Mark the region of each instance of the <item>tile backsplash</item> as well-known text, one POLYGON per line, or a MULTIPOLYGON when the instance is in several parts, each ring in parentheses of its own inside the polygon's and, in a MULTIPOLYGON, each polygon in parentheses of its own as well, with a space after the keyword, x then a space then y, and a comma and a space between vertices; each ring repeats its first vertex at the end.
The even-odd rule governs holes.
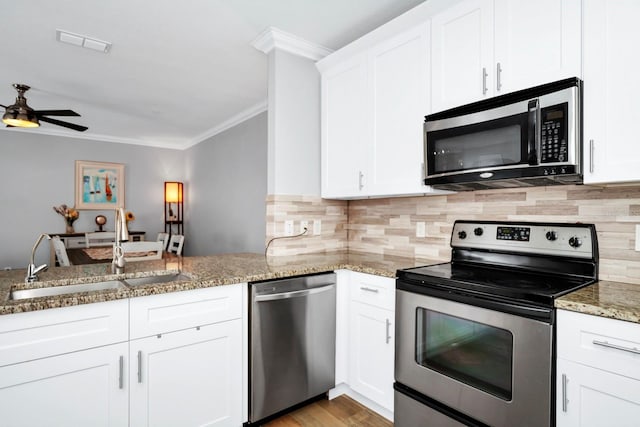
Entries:
POLYGON ((448 261, 450 256, 449 240, 452 226, 455 219, 594 223, 598 232, 601 279, 629 282, 640 284, 640 252, 635 251, 635 226, 640 223, 640 186, 608 187, 577 186, 573 185, 475 191, 435 196, 337 201, 305 196, 268 196, 267 201, 267 239, 284 234, 284 220, 295 220, 297 233, 299 221, 320 218, 322 222, 322 235, 272 241, 269 255, 289 255, 303 253, 344 251, 342 250, 448 261), (419 221, 426 224, 426 238, 416 238, 416 225, 419 221))

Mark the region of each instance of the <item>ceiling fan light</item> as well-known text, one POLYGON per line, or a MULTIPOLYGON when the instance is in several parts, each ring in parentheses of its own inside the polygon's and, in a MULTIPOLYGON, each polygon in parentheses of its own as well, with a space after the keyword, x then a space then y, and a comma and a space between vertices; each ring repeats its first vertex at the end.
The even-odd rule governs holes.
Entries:
POLYGON ((39 127, 40 125, 38 119, 32 111, 25 111, 27 112, 16 110, 8 109, 3 116, 2 122, 10 126, 18 127, 31 128, 39 127))

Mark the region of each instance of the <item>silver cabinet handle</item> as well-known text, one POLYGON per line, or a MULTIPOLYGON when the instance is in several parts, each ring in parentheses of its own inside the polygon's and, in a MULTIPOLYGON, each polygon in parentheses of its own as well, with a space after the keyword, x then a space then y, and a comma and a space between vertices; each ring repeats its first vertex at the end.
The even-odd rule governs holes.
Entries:
POLYGON ((142 383, 142 351, 138 351, 137 356, 138 369, 137 374, 138 383, 142 383))
POLYGON ((627 347, 609 343, 607 341, 603 341, 593 340, 593 344, 622 351, 629 352, 635 354, 640 354, 640 349, 639 349, 635 347, 627 347))
POLYGON ((567 412, 568 401, 567 394, 567 384, 569 381, 566 375, 567 374, 562 374, 562 410, 563 412, 567 412))
POLYGON ((364 186, 363 181, 364 175, 361 170, 360 172, 359 170, 359 190, 362 190, 364 186))
POLYGON ((486 67, 483 67, 482 70, 482 93, 484 96, 487 92, 487 79, 488 75, 486 69, 486 67))
POLYGON ((274 294, 260 295, 255 297, 255 302, 261 302, 292 298, 310 295, 327 291, 335 287, 334 283, 329 285, 314 288, 274 294))
POLYGON ((372 288, 361 286, 360 289, 367 292, 375 293, 379 293, 379 289, 372 288))
POLYGON ((120 356, 119 361, 119 389, 123 389, 124 385, 124 356, 120 356))
POLYGON ((593 173, 594 171, 594 141, 592 138, 590 141, 590 148, 589 146, 590 154, 590 158, 589 169, 590 173, 593 173))
POLYGON ((390 333, 390 327, 391 323, 389 319, 386 319, 386 344, 389 344, 391 338, 390 333))
POLYGON ((502 70, 501 68, 501 64, 498 62, 496 65, 496 87, 497 91, 500 91, 501 89, 501 74, 502 70))

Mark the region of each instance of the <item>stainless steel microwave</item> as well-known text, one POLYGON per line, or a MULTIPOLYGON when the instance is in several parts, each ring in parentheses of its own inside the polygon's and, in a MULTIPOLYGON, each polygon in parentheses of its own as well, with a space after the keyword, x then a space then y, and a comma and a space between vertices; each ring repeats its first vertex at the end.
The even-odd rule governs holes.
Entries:
POLYGON ((435 188, 458 191, 483 189, 582 183, 582 81, 576 78, 571 78, 477 102, 426 116, 424 126, 425 184, 435 188))

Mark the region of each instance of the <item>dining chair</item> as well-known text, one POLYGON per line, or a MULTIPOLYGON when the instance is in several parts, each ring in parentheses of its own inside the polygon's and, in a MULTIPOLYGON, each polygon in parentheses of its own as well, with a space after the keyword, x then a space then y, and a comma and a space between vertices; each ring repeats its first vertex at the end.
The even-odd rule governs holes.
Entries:
POLYGON ((184 242, 184 235, 177 235, 177 234, 171 236, 167 250, 167 252, 172 252, 179 256, 181 256, 181 254, 184 242))
POLYGON ((51 240, 56 257, 59 266, 70 266, 71 264, 67 254, 65 245, 63 241, 61 240, 59 236, 52 236, 51 240))
POLYGON ((125 261, 129 262, 132 261, 141 261, 161 259, 163 254, 163 245, 161 241, 134 241, 130 242, 122 242, 121 244, 124 254, 125 261))
POLYGON ((168 249, 167 248, 167 247, 169 239, 169 234, 165 232, 159 232, 156 240, 159 241, 163 242, 163 251, 168 249))
POLYGON ((115 232, 111 231, 112 232, 91 232, 85 233, 86 248, 92 247, 101 246, 111 246, 115 241, 115 232))

